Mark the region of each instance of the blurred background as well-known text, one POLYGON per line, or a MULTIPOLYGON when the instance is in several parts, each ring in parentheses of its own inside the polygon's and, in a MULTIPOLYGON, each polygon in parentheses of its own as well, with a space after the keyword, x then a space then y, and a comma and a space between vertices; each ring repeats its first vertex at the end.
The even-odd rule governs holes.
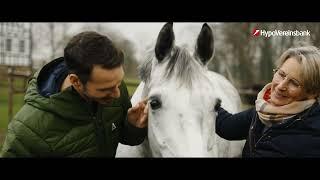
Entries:
MULTIPOLYGON (((63 49, 72 36, 83 31, 96 31, 110 37, 116 44, 120 48, 125 52, 125 62, 124 66, 126 75, 125 80, 127 84, 130 95, 132 95, 140 81, 137 72, 137 67, 144 59, 144 52, 148 49, 153 48, 158 34, 164 23, 52 23, 0 23, 0 149, 4 140, 8 124, 15 114, 24 104, 24 95, 29 77, 37 70, 50 61, 63 55, 63 49)), ((275 68, 274 63, 278 58, 286 49, 300 44, 307 43, 319 47, 320 43, 320 23, 258 23, 239 22, 235 23, 207 23, 213 28, 215 39, 215 55, 207 67, 211 70, 215 71, 223 75, 231 81, 240 93, 243 104, 243 110, 252 107, 257 94, 262 87, 272 79, 272 69, 275 68), (267 30, 272 31, 277 30, 306 31, 310 31, 310 36, 275 36, 267 37, 255 34, 256 30, 267 30)), ((203 23, 198 22, 196 23, 174 23, 174 28, 177 44, 183 45, 193 51, 195 41, 203 23)))

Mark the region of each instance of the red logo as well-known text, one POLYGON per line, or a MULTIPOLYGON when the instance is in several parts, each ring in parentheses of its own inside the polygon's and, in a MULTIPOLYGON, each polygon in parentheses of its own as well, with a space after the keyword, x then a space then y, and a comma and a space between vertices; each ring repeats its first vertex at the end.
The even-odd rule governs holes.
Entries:
POLYGON ((259 36, 260 36, 260 30, 259 30, 255 28, 254 28, 252 32, 252 36, 256 37, 259 36))

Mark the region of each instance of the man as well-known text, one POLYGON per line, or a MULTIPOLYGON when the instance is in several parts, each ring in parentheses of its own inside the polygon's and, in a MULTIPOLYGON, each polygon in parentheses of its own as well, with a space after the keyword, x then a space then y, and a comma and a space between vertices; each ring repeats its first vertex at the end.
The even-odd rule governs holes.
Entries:
POLYGON ((28 88, 25 97, 25 104, 17 114, 9 125, 7 135, 1 152, 2 157, 114 157, 119 142, 129 145, 137 145, 142 143, 147 133, 147 107, 145 101, 138 103, 138 105, 132 108, 125 83, 123 81, 124 73, 123 68, 124 56, 122 52, 114 46, 113 42, 106 37, 95 32, 84 32, 73 37, 64 49, 64 57, 56 59, 47 64, 30 79, 28 88))

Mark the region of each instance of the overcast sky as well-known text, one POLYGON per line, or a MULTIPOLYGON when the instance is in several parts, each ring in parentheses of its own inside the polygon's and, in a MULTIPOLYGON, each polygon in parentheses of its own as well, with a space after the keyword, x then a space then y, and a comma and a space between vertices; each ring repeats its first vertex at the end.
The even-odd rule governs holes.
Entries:
MULTIPOLYGON (((129 22, 131 23, 102 23, 107 25, 118 32, 119 32, 124 36, 133 42, 136 47, 137 51, 137 59, 140 59, 142 55, 150 44, 154 44, 157 38, 158 34, 165 22, 151 23, 135 23, 129 22)), ((196 22, 198 23, 175 23, 173 24, 176 39, 176 43, 179 45, 185 44, 192 50, 193 45, 197 36, 201 29, 202 23, 196 22)), ((80 24, 74 24, 73 31, 76 32, 80 24)))
MULTIPOLYGON (((143 55, 148 47, 155 44, 158 34, 165 22, 156 22, 154 23, 150 22, 144 23, 122 22, 120 23, 89 23, 90 25, 99 24, 104 25, 112 29, 131 41, 135 46, 136 54, 136 58, 138 61, 142 60, 143 55)), ((195 41, 203 23, 198 22, 194 23, 190 22, 191 23, 174 23, 173 26, 176 40, 176 44, 180 45, 185 44, 192 52, 194 45, 195 41)), ((44 39, 47 37, 46 34, 42 38, 38 39, 40 46, 34 50, 33 56, 35 61, 40 61, 44 60, 48 61, 51 53, 50 48, 46 48, 40 44, 45 43, 49 43, 49 39, 44 39)), ((71 25, 69 28, 68 34, 72 36, 82 31, 83 31, 83 26, 87 24, 83 23, 67 23, 71 25)), ((43 32, 36 32, 39 33, 45 33, 43 32)))

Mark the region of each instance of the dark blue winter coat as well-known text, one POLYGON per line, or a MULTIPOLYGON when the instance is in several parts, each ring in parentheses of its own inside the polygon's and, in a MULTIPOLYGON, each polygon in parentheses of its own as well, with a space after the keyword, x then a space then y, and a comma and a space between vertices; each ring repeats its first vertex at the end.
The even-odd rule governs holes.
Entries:
POLYGON ((243 157, 320 157, 320 107, 317 101, 310 108, 280 124, 274 124, 272 127, 268 128, 260 121, 257 112, 254 108, 232 115, 220 107, 217 108, 218 116, 216 122, 216 133, 221 137, 228 140, 242 140, 247 139, 242 154, 243 157))

